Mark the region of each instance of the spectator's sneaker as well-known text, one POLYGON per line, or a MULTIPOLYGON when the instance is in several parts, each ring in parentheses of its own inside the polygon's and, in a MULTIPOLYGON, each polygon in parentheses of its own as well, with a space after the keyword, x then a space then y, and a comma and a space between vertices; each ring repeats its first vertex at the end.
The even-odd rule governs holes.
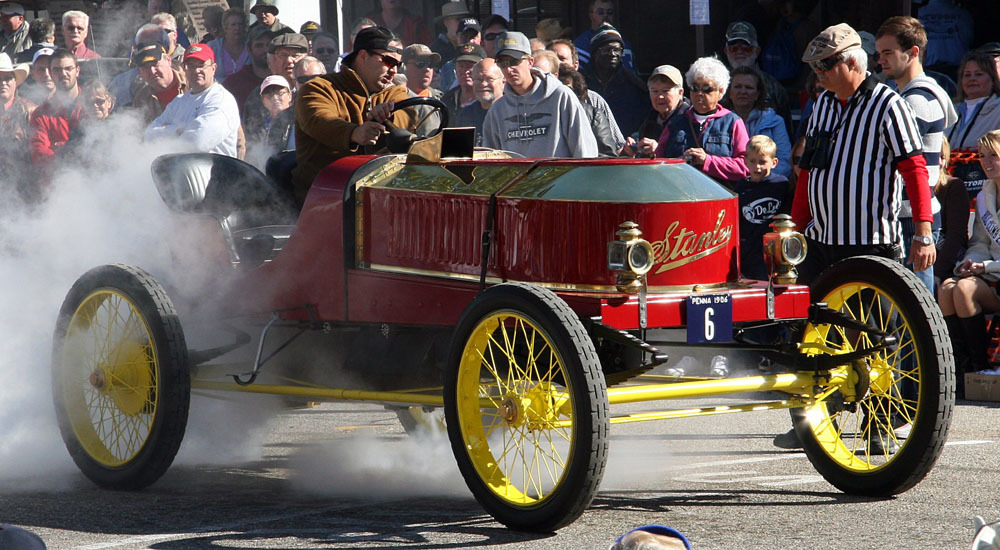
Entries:
POLYGON ((788 432, 780 434, 774 437, 773 442, 773 446, 783 449, 801 449, 803 446, 793 428, 788 431, 788 432))

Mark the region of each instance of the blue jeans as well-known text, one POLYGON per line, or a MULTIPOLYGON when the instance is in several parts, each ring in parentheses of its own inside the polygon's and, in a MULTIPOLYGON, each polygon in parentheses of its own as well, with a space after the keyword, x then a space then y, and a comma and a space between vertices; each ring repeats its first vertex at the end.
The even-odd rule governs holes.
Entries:
MULTIPOLYGON (((904 264, 908 259, 913 236, 915 232, 915 227, 912 218, 900 218, 903 231, 904 245, 904 264)), ((922 271, 915 271, 916 276, 921 280, 932 294, 936 296, 934 281, 934 274, 933 265, 927 269, 922 271)), ((932 225, 932 237, 935 243, 940 239, 941 216, 940 212, 934 215, 934 219, 932 225)), ((912 265, 907 265, 912 271, 912 265)))

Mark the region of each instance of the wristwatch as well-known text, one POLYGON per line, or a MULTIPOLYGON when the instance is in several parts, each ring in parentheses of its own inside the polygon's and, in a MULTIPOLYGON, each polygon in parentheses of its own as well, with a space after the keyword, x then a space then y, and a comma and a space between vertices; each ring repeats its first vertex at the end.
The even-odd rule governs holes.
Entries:
POLYGON ((922 244, 923 245, 930 245, 934 244, 934 240, 931 236, 923 235, 914 235, 912 239, 913 242, 922 244))

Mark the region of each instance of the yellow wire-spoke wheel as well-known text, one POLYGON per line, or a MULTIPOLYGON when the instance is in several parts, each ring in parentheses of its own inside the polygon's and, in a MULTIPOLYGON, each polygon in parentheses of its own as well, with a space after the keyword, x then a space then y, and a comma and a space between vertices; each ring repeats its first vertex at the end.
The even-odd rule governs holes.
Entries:
POLYGON ((475 497, 500 522, 519 529, 549 531, 575 520, 590 503, 599 485, 607 454, 608 415, 606 390, 592 342, 574 312, 552 292, 530 285, 510 283, 490 288, 469 305, 455 331, 445 395, 446 424, 459 467, 475 497))
POLYGON ((146 443, 156 411, 157 397, 155 382, 158 378, 155 349, 152 344, 150 331, 133 302, 115 290, 98 290, 83 300, 71 319, 62 352, 62 398, 75 435, 86 452, 98 462, 109 467, 118 467, 134 458, 146 443))
POLYGON ((813 287, 813 299, 873 329, 890 335, 896 341, 880 350, 881 338, 868 332, 831 325, 806 325, 802 339, 807 354, 841 355, 860 350, 873 350, 866 358, 845 362, 830 373, 831 384, 817 387, 812 405, 791 411, 797 433, 809 458, 828 481, 847 492, 870 495, 888 495, 902 492, 919 482, 931 469, 945 442, 953 405, 954 367, 943 317, 923 283, 898 263, 875 257, 859 257, 841 261, 823 272, 813 287))
POLYGON ((95 268, 80 278, 68 293, 62 307, 54 338, 53 367, 53 393, 62 435, 71 455, 84 474, 100 485, 115 488, 139 488, 154 482, 171 463, 183 436, 190 392, 186 349, 182 332, 172 305, 160 286, 151 276, 134 267, 115 265, 95 268))
POLYGON ((460 368, 457 388, 462 432, 478 475, 499 498, 515 506, 531 506, 549 497, 562 480, 570 455, 573 436, 572 405, 565 397, 566 387, 553 382, 565 380, 564 368, 548 336, 529 320, 514 312, 499 312, 479 322, 468 339, 460 368))
MULTIPOLYGON (((852 282, 840 286, 822 298, 830 307, 896 338, 898 342, 890 348, 874 352, 867 359, 842 366, 848 386, 830 395, 831 399, 822 399, 806 409, 806 417, 817 441, 828 455, 847 469, 862 472, 883 467, 899 453, 889 453, 890 448, 906 445, 906 441, 895 434, 893 424, 908 425, 915 421, 919 408, 919 392, 910 392, 908 388, 920 386, 920 374, 916 360, 916 346, 911 329, 901 317, 899 307, 883 292, 866 283, 852 282)), ((829 325, 818 327, 808 325, 803 342, 820 344, 841 354, 876 347, 878 339, 866 333, 829 325)))

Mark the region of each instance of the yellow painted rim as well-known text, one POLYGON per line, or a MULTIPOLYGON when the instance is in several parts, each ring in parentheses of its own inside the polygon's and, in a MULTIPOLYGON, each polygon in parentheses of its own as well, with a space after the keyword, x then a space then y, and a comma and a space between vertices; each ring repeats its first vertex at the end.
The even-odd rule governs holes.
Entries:
POLYGON ((532 320, 514 311, 497 311, 482 319, 471 332, 465 346, 459 368, 456 399, 459 423, 466 449, 479 477, 496 496, 512 506, 531 507, 545 502, 563 482, 572 457, 576 426, 570 393, 565 384, 568 374, 563 360, 548 334, 532 320))
POLYGON ((105 467, 119 467, 125 465, 139 454, 149 438, 157 411, 159 368, 155 346, 149 326, 134 303, 126 296, 114 290, 101 289, 92 293, 79 305, 69 323, 63 342, 61 370, 61 394, 67 416, 77 440, 90 457, 105 467))
MULTIPOLYGON (((833 377, 849 381, 836 393, 832 388, 819 388, 821 397, 805 409, 806 418, 821 449, 841 467, 856 472, 876 471, 889 465, 899 453, 870 452, 866 442, 882 433, 902 449, 907 440, 897 438, 891 425, 891 417, 896 416, 911 424, 916 422, 920 404, 919 342, 915 340, 907 319, 902 314, 897 303, 881 289, 864 283, 852 282, 838 287, 822 299, 832 308, 889 333, 899 340, 895 347, 878 352, 866 363, 840 367, 833 377), (867 375, 869 389, 864 396, 852 396, 856 382, 867 375), (916 388, 916 397, 904 397, 902 387, 904 380, 916 388), (843 397, 849 407, 838 411, 833 405, 833 397, 843 397)), ((810 324, 806 328, 803 342, 820 344, 842 354, 873 344, 866 334, 853 334, 841 328, 827 325, 814 326, 810 324)))

